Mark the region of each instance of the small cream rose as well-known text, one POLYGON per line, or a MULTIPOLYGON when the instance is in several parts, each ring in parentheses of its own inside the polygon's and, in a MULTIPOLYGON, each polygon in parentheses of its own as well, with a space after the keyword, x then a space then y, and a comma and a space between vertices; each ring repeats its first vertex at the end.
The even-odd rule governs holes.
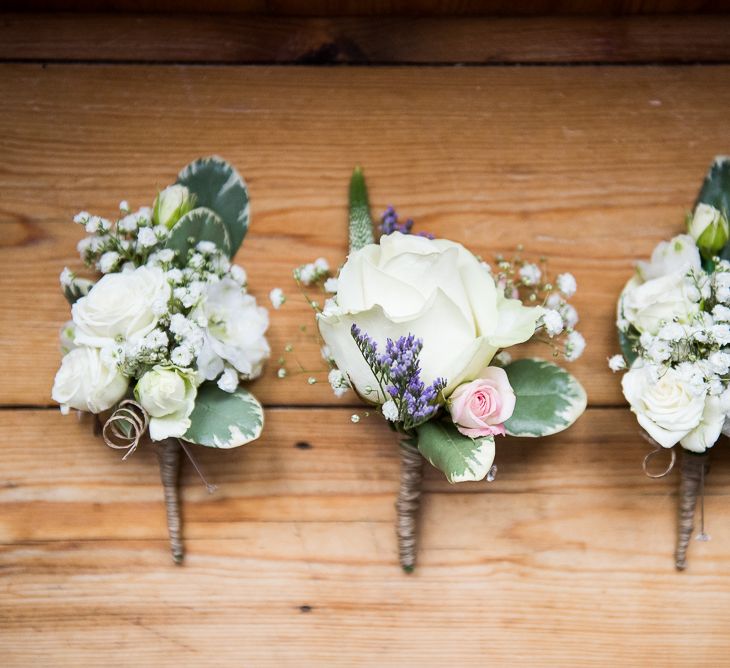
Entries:
POLYGON ((505 371, 498 367, 487 367, 476 380, 457 386, 447 403, 454 424, 461 433, 472 438, 505 434, 504 422, 512 416, 516 402, 516 398, 505 371))
POLYGON ((156 366, 141 377, 134 390, 136 398, 150 416, 149 432, 152 440, 159 441, 167 438, 184 436, 191 424, 189 417, 194 408, 197 389, 190 375, 176 368, 156 366))
POLYGON ((64 356, 59 370, 56 375, 52 391, 52 399, 59 403, 63 412, 67 412, 69 408, 96 413, 109 409, 125 395, 128 385, 128 379, 119 372, 115 366, 107 365, 98 349, 83 346, 73 349, 64 356))
POLYGON ((185 186, 176 184, 168 187, 159 193, 155 201, 153 211, 153 220, 154 224, 164 226, 170 229, 177 223, 179 219, 193 208, 195 201, 195 196, 191 194, 185 186))

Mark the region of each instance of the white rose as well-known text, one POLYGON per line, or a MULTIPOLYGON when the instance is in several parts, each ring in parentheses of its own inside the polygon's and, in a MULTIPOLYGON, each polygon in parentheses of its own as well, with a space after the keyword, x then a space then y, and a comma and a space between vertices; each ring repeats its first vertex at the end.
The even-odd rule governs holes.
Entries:
POLYGON ((128 379, 120 373, 115 365, 106 363, 98 349, 83 346, 74 349, 64 356, 59 370, 56 375, 52 391, 52 399, 62 405, 62 411, 71 408, 96 413, 109 409, 125 395, 128 385, 128 379))
POLYGON ((639 332, 656 334, 664 324, 676 321, 684 324, 689 323, 693 315, 699 312, 699 304, 691 299, 692 284, 681 267, 679 270, 642 283, 639 276, 633 277, 623 289, 619 302, 619 317, 623 318, 635 327, 639 332))
POLYGON ((433 240, 397 232, 381 238, 380 244, 372 244, 350 254, 339 274, 335 308, 329 308, 317 318, 320 332, 334 360, 362 396, 373 395, 367 390, 379 386, 350 334, 354 322, 383 348, 388 338, 394 339, 411 334, 424 341, 420 359, 423 381, 428 385, 441 376, 447 380, 446 395, 463 382, 475 379, 489 363, 498 349, 528 340, 533 334, 542 309, 525 307, 519 300, 506 299, 477 259, 461 245, 447 240, 433 240))
POLYGON ((637 362, 622 378, 623 393, 640 424, 658 444, 666 448, 673 447, 678 441, 689 450, 702 451, 713 444, 719 436, 724 420, 720 398, 708 396, 706 388, 699 387, 682 373, 672 368, 658 370, 654 367, 637 362))
POLYGON ((681 271, 685 273, 692 269, 699 270, 701 266, 701 261, 698 249, 692 237, 686 234, 679 235, 668 241, 662 241, 657 245, 652 253, 651 262, 638 262, 637 272, 642 281, 647 281, 681 271))
POLYGON ((101 278, 92 288, 86 296, 78 300, 72 307, 72 318, 77 327, 75 340, 77 344, 103 347, 113 344, 117 337, 127 341, 137 341, 154 329, 157 323, 160 304, 166 303, 170 296, 170 287, 164 274, 160 268, 143 266, 129 272, 108 274, 101 278))
POLYGON ((201 303, 190 318, 203 317, 208 323, 202 348, 197 360, 199 371, 206 380, 212 380, 223 372, 225 361, 229 363, 244 377, 250 379, 260 375, 265 361, 271 352, 265 334, 269 324, 268 313, 265 308, 258 306, 254 297, 244 292, 239 284, 227 276, 217 283, 207 285, 201 303))
POLYGON ((191 377, 178 369, 171 367, 156 366, 141 377, 134 390, 135 397, 150 416, 149 431, 151 439, 157 441, 175 437, 182 438, 192 424, 189 417, 194 408, 197 389, 191 377))
POLYGON ((159 193, 155 201, 153 209, 152 218, 154 224, 163 226, 169 229, 173 227, 183 215, 190 211, 193 207, 195 202, 195 198, 185 186, 176 184, 168 187, 159 193))
POLYGON ((727 219, 716 207, 703 203, 699 203, 696 208, 688 226, 688 231, 695 241, 697 245, 706 256, 710 257, 721 250, 727 242, 730 235, 730 230, 727 219))

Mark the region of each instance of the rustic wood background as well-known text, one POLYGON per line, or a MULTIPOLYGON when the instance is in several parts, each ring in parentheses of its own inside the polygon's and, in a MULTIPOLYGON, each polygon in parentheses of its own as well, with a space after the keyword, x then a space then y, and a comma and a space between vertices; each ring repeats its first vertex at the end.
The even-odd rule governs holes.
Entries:
MULTIPOLYGON (((730 151, 730 17, 716 15, 519 18, 403 16, 396 10, 341 18, 287 16, 287 3, 270 3, 285 8, 267 15, 0 14, 0 363, 0 663, 4 666, 48 665, 257 666, 312 665, 729 666, 730 454, 718 447, 706 499, 710 543, 692 543, 688 572, 675 573, 672 558, 677 478, 649 481, 639 466, 647 448, 605 361, 617 349, 613 328, 615 300, 635 261, 679 229, 713 155, 730 151), (590 408, 567 433, 539 441, 500 440, 496 482, 450 486, 432 469, 427 474, 418 569, 409 577, 398 569, 393 525, 398 463, 394 438, 378 420, 349 421, 359 406, 297 376, 278 381, 275 361, 289 341, 306 366, 317 363, 317 344, 297 327, 309 319, 289 277, 292 266, 322 255, 336 266, 346 254, 346 186, 353 164, 364 165, 375 211, 392 203, 426 229, 464 242, 486 258, 525 242, 528 255, 548 257, 553 271, 574 271, 587 353, 573 368, 588 390, 590 408), (291 301, 271 318, 272 363, 253 389, 269 409, 263 439, 233 452, 200 451, 200 461, 220 491, 209 497, 188 466, 184 475, 186 566, 171 565, 156 462, 144 448, 126 462, 91 435, 90 422, 60 415, 49 396, 58 361, 57 328, 70 316, 56 279, 63 266, 79 267, 75 249, 81 231, 69 221, 80 208, 112 216, 119 200, 146 205, 188 160, 211 153, 223 155, 245 174, 252 198, 252 227, 239 256, 256 295, 266 303, 269 288, 283 286, 291 301), (309 67, 325 63, 378 63, 369 67, 309 67)), ((661 11, 661 3, 612 3, 627 14, 661 11)), ((722 3, 695 3, 689 8, 717 12, 722 3)), ((456 13, 470 3, 444 3, 456 13)))

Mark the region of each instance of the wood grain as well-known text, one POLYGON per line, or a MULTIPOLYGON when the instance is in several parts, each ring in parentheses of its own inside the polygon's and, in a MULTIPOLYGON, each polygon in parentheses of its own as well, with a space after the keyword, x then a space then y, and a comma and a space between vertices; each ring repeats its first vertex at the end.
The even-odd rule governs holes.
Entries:
POLYGON ((627 18, 564 17, 510 18, 480 17, 354 17, 326 18, 219 15, 67 14, 0 14, 0 60, 249 63, 285 63, 308 64, 341 63, 367 64, 378 63, 463 63, 472 64, 603 63, 730 62, 730 15, 662 16, 635 16, 627 18))
POLYGON ((689 571, 678 575, 671 564, 677 479, 650 481, 641 474, 640 461, 646 447, 628 410, 591 409, 568 433, 538 442, 501 439, 497 450, 498 476, 495 482, 451 486, 428 467, 418 570, 411 578, 397 568, 393 522, 398 462, 394 437, 380 421, 349 422, 350 410, 270 410, 262 441, 232 452, 200 451, 200 461, 221 489, 210 498, 187 467, 183 481, 188 557, 183 569, 172 566, 167 551, 161 496, 153 454, 143 448, 125 463, 90 434, 88 425, 49 411, 0 411, 0 644, 5 664, 216 665, 443 665, 455 657, 465 665, 549 665, 727 665, 725 626, 730 587, 726 566, 730 553, 727 449, 718 449, 706 492, 710 543, 693 543, 689 571), (38 435, 51 435, 38 463, 38 435))
POLYGON ((62 266, 79 267, 74 248, 82 231, 69 221, 80 208, 111 216, 121 198, 136 206, 150 203, 157 190, 173 180, 178 168, 197 156, 219 152, 246 176, 252 196, 253 226, 237 259, 247 267, 253 292, 264 302, 272 286, 283 286, 290 302, 271 319, 272 364, 254 390, 268 404, 335 403, 328 387, 306 385, 307 374, 275 381, 276 358, 290 341, 305 368, 317 368, 319 353, 312 331, 299 333, 299 324, 312 321, 290 278, 291 267, 323 255, 335 267, 345 256, 346 185, 354 163, 364 164, 376 212, 393 203, 425 230, 461 241, 486 258, 526 243, 528 255, 548 257, 552 271, 574 271, 580 286, 575 302, 582 314, 580 327, 590 343, 585 357, 573 367, 595 405, 623 405, 616 378, 606 371, 605 359, 616 350, 613 326, 615 300, 637 259, 647 256, 658 241, 678 233, 713 155, 730 152, 730 67, 473 69, 448 71, 439 68, 343 70, 296 68, 121 67, 0 65, 1 230, 0 255, 4 269, 0 277, 4 316, 0 323, 0 360, 8 381, 0 386, 0 405, 47 405, 58 358, 56 331, 70 314, 56 282, 62 266))

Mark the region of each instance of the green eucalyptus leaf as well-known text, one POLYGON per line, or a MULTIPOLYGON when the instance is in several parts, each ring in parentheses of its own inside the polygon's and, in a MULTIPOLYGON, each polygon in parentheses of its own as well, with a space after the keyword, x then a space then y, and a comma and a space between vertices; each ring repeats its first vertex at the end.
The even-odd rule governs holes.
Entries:
POLYGON ((529 437, 547 436, 560 432, 572 425, 585 410, 587 402, 586 394, 582 386, 572 375, 553 363, 537 359, 520 359, 504 367, 516 397, 516 403, 513 415, 504 423, 507 433, 514 436, 529 437))
POLYGON ((197 206, 208 208, 215 212, 223 222, 228 232, 230 243, 228 256, 233 257, 241 245, 248 229, 250 216, 249 209, 249 197, 246 185, 239 173, 227 162, 221 158, 214 156, 195 160, 180 171, 177 182, 187 187, 196 197, 197 206))
POLYGON ((358 165, 354 170, 351 178, 349 192, 349 242, 351 251, 357 250, 369 244, 374 243, 373 225, 370 213, 368 194, 362 169, 358 165))
POLYGON ((165 247, 177 251, 179 260, 185 263, 189 249, 194 248, 201 241, 210 241, 215 243, 222 252, 229 253, 230 249, 230 242, 227 230, 219 216, 207 208, 199 207, 187 213, 174 225, 166 242, 165 247))
POLYGON ((634 348, 634 347, 638 341, 640 334, 631 326, 628 331, 625 332, 617 329, 619 344, 624 358, 628 367, 632 367, 631 366, 638 356, 634 348))
POLYGON ((62 286, 63 295, 71 306, 82 297, 86 296, 94 285, 93 281, 86 279, 74 277, 68 285, 62 286))
POLYGON ((435 467, 443 472, 451 483, 482 480, 491 468, 495 454, 494 436, 473 439, 461 434, 451 422, 429 421, 417 427, 418 439, 418 448, 422 455, 435 467))
POLYGON ((696 208, 697 204, 702 203, 709 204, 727 215, 730 213, 730 156, 717 156, 710 167, 705 178, 693 208, 696 208))
POLYGON ((206 382, 199 387, 194 409, 190 417, 191 425, 183 438, 195 444, 211 447, 225 449, 235 448, 255 440, 260 436, 264 423, 264 414, 262 406, 252 394, 239 387, 232 393, 224 392, 213 382, 206 382))

